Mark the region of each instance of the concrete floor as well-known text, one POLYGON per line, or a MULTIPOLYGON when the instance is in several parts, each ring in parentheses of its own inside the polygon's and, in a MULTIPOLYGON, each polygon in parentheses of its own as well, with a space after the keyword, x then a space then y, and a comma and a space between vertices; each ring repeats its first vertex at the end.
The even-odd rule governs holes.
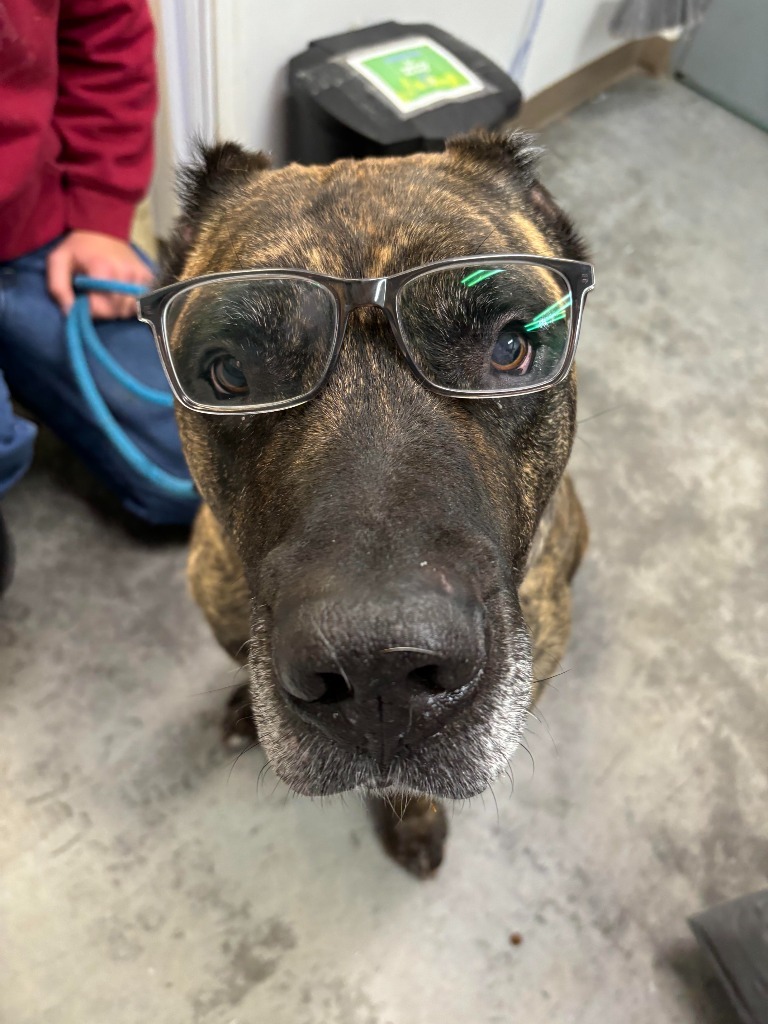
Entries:
POLYGON ((184 590, 184 546, 141 542, 84 496, 71 460, 54 444, 4 505, 21 551, 17 579, 0 610, 0 922, 0 1019, 6 1024, 496 1024, 551 1021, 560 1024, 725 1024, 734 1019, 686 931, 686 914, 765 885, 768 860, 767 526, 768 372, 764 284, 768 257, 768 138, 677 84, 639 80, 622 85, 547 132, 546 179, 590 237, 599 286, 589 301, 580 361, 582 423, 573 466, 592 526, 592 549, 575 586, 575 632, 566 667, 542 700, 550 733, 530 738, 536 773, 524 752, 516 760, 514 797, 504 781, 491 796, 456 810, 448 857, 436 880, 419 884, 386 860, 356 799, 321 805, 289 797, 270 777, 257 789, 263 755, 257 750, 237 761, 219 744, 218 723, 231 669, 184 590))

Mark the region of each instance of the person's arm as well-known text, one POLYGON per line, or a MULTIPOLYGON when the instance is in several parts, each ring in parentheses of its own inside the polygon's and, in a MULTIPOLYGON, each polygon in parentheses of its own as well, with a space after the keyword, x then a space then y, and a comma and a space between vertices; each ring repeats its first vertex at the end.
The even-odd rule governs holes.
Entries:
MULTIPOLYGON (((144 283, 152 277, 127 242, 136 205, 145 193, 151 176, 153 155, 152 136, 157 99, 154 53, 154 32, 146 0, 61 0, 58 34, 59 80, 53 123, 62 145, 58 162, 64 173, 67 226, 71 233, 49 254, 48 283, 52 294, 65 310, 73 300, 71 278, 76 272, 144 283)), ((92 295, 92 314, 103 317, 131 315, 135 306, 129 298, 110 295, 92 295)))
POLYGON ((157 104, 153 25, 145 0, 61 0, 58 37, 59 73, 58 97, 54 112, 54 126, 63 144, 58 162, 65 173, 68 227, 96 231, 127 240, 135 207, 147 190, 151 176, 153 156, 153 122, 157 104))

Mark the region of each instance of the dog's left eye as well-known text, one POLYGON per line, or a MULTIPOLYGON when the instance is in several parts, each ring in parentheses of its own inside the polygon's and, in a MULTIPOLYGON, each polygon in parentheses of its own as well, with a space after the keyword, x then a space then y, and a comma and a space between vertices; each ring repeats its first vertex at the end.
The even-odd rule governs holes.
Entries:
POLYGON ((215 393, 220 397, 240 396, 249 393, 249 384, 240 361, 231 355, 221 355, 212 361, 208 370, 209 379, 215 393))
POLYGON ((491 365, 494 370, 505 373, 525 373, 529 368, 533 352, 531 343, 525 336, 521 328, 514 325, 506 325, 500 331, 491 353, 491 365))

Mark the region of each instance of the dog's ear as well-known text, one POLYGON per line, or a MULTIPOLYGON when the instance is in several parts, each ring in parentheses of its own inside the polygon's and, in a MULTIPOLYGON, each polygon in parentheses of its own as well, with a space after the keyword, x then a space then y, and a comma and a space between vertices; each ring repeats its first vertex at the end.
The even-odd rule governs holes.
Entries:
POLYGON ((476 131, 471 133, 454 137, 447 141, 446 148, 449 153, 478 167, 484 167, 493 172, 503 174, 520 187, 529 188, 536 182, 535 174, 538 158, 542 151, 535 143, 533 136, 521 131, 502 132, 476 131))
POLYGON ((538 160, 543 151, 536 143, 532 135, 519 130, 505 133, 479 131, 447 140, 447 151, 474 168, 483 168, 497 176, 503 176, 527 204, 535 220, 548 234, 555 233, 563 250, 562 255, 568 258, 582 260, 587 259, 585 244, 578 234, 572 222, 562 210, 548 190, 542 185, 537 176, 538 160))
POLYGON ((194 160, 179 169, 177 177, 177 194, 182 208, 170 238, 160 243, 161 285, 177 280, 182 272, 187 256, 195 241, 200 227, 214 206, 234 192, 254 174, 269 169, 269 158, 261 152, 250 151, 231 141, 209 146, 198 140, 194 160))

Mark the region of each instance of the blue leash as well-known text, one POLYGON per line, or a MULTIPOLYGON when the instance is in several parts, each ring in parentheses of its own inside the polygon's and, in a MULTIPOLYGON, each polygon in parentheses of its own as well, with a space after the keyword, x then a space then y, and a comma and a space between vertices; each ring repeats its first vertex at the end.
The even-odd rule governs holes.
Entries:
MULTIPOLYGON (((114 417, 97 387, 86 357, 86 349, 119 383, 136 396, 156 405, 169 409, 173 407, 173 399, 170 393, 149 387, 129 373, 101 343, 90 316, 87 295, 78 295, 66 321, 66 336, 73 373, 88 407, 101 428, 125 461, 137 472, 158 489, 175 498, 194 499, 197 495, 192 479, 175 476, 154 463, 129 437, 114 417)), ((74 278, 74 286, 80 290, 117 292, 138 297, 146 291, 142 286, 124 282, 112 281, 79 275, 74 278)))

